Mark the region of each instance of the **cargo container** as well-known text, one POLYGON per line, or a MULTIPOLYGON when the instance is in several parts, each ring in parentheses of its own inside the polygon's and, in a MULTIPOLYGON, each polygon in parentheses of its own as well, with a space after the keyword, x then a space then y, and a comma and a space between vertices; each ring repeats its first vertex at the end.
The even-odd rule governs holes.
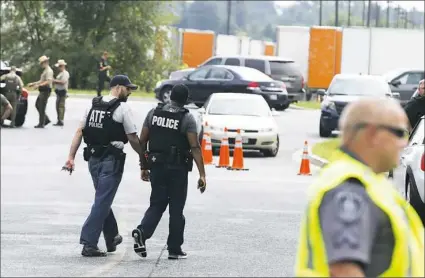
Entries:
POLYGON ((264 42, 264 55, 269 56, 275 56, 275 44, 271 42, 264 42))
POLYGON ((250 49, 250 38, 245 36, 241 37, 239 37, 240 43, 239 41, 240 49, 240 55, 249 55, 250 49))
POLYGON ((249 54, 255 56, 265 55, 264 54, 264 48, 263 41, 257 40, 250 40, 250 50, 249 54))
POLYGON ((206 60, 214 55, 215 43, 215 33, 212 31, 204 31, 188 29, 184 29, 182 32, 182 61, 190 67, 196 67, 201 64, 206 60))
POLYGON ((237 36, 227 35, 222 35, 220 34, 216 36, 216 41, 215 45, 216 45, 215 51, 215 55, 225 56, 230 55, 239 55, 240 47, 240 40, 237 36))

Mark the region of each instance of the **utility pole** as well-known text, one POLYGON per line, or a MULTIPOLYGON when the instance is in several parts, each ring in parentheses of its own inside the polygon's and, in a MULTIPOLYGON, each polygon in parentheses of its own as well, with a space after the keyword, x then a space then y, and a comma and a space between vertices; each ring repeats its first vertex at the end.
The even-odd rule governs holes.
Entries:
POLYGON ((232 6, 231 0, 227 0, 227 35, 230 35, 230 26, 231 10, 231 4, 232 6))
POLYGON ((322 26, 322 0, 320 0, 319 3, 319 26, 322 26))
POLYGON ((339 24, 339 9, 338 0, 336 0, 335 3, 335 26, 338 26, 339 24))
POLYGON ((371 0, 368 0, 368 4, 367 19, 367 24, 366 24, 369 29, 370 25, 371 11, 371 0))
POLYGON ((347 24, 349 28, 351 24, 351 1, 349 0, 348 3, 348 22, 347 24))
POLYGON ((392 1, 387 1, 387 5, 386 18, 386 28, 389 28, 389 24, 390 12, 390 2, 392 1))

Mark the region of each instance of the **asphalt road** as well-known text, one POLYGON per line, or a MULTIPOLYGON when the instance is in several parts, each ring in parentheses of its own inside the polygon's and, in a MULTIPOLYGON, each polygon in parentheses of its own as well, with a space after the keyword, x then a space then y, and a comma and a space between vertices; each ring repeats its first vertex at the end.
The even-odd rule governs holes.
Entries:
MULTIPOLYGON (((113 207, 124 241, 118 248, 117 252, 102 258, 85 258, 80 255, 79 233, 91 207, 94 191, 86 164, 82 157, 82 146, 76 161, 76 171, 70 176, 60 170, 66 159, 73 134, 82 115, 90 100, 86 98, 69 98, 64 128, 49 125, 44 129, 34 129, 38 115, 34 108, 35 98, 31 95, 27 123, 20 129, 2 129, 1 137, 1 276, 76 276, 80 277, 111 276, 153 277, 226 276, 292 276, 300 219, 306 200, 306 189, 318 171, 312 166, 313 176, 298 176, 299 162, 294 154, 302 148, 305 140, 311 145, 320 139, 318 135, 318 111, 289 109, 276 118, 280 127, 281 148, 277 158, 266 158, 253 154, 246 154, 245 164, 249 171, 237 172, 207 166, 207 191, 201 195, 196 189, 197 173, 196 166, 190 176, 188 199, 185 211, 186 221, 185 243, 182 248, 188 253, 188 260, 168 261, 165 246, 168 231, 168 211, 164 216, 153 238, 147 242, 148 257, 142 260, 132 250, 131 230, 138 224, 148 206, 150 185, 140 180, 137 155, 126 145, 127 159, 126 170, 113 207)), ((140 128, 147 111, 154 106, 154 102, 129 101, 140 128)), ((48 103, 48 115, 55 120, 54 100, 53 96, 48 103)), ((104 248, 103 237, 98 246, 104 248)))

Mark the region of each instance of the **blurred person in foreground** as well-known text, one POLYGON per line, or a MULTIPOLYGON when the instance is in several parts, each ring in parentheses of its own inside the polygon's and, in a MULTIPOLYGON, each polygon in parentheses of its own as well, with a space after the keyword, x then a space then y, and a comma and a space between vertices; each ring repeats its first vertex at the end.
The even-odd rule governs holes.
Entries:
POLYGON ((149 151, 147 157, 143 156, 141 161, 141 176, 142 180, 151 182, 151 188, 150 205, 140 223, 132 233, 134 240, 134 250, 140 257, 146 257, 146 240, 151 238, 164 212, 169 204, 169 234, 167 242, 168 248, 168 259, 183 259, 188 256, 181 248, 184 241, 185 218, 183 214, 187 196, 188 184, 188 172, 192 170, 193 160, 195 160, 199 172, 198 189, 203 193, 206 188, 206 181, 204 164, 198 138, 196 121, 193 116, 184 106, 188 102, 189 90, 184 84, 178 84, 172 88, 170 97, 171 104, 160 104, 149 112, 145 119, 141 133, 140 138, 142 152, 144 153, 149 142, 149 151))
POLYGON ((0 94, 0 98, 1 120, 0 125, 3 126, 4 120, 8 118, 12 113, 13 112, 13 108, 12 106, 6 97, 2 94, 0 94))
POLYGON ((340 127, 342 134, 342 144, 331 161, 322 171, 310 189, 309 202, 301 227, 295 271, 295 277, 409 277, 413 276, 424 277, 424 227, 417 213, 395 188, 383 174, 397 165, 400 152, 407 144, 407 134, 408 120, 399 103, 391 99, 382 99, 364 99, 348 105, 341 116, 340 127))
POLYGON ((424 117, 425 113, 425 81, 424 79, 419 82, 418 88, 414 95, 404 107, 404 109, 406 113, 409 120, 410 125, 410 129, 408 130, 412 130, 420 120, 423 115, 424 117))
POLYGON ((73 139, 65 167, 71 173, 75 166, 74 159, 82 140, 87 144, 83 154, 84 160, 88 161, 88 165, 95 189, 95 197, 91 211, 82 228, 79 242, 84 246, 81 255, 88 257, 106 256, 107 253, 98 248, 98 241, 102 230, 106 242, 107 252, 114 252, 117 245, 122 242, 122 237, 118 232, 117 223, 111 207, 123 174, 126 157, 126 153, 123 152, 124 146, 128 141, 135 152, 141 154, 140 144, 130 107, 126 102, 129 96, 138 86, 134 85, 127 76, 119 75, 112 78, 110 85, 111 89, 109 96, 93 98, 91 107, 86 111, 73 139))

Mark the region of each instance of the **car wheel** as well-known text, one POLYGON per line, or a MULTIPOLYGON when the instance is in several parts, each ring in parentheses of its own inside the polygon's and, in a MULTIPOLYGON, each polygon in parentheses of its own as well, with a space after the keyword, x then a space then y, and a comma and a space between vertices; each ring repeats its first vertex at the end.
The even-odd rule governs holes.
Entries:
POLYGON ((283 105, 279 105, 274 108, 278 111, 283 111, 287 109, 289 107, 290 103, 283 105))
POLYGON ((261 151, 265 157, 276 157, 278 153, 279 149, 280 142, 279 141, 279 137, 277 134, 277 139, 275 148, 264 150, 261 151))
POLYGON ((170 99, 171 91, 172 87, 171 86, 167 86, 163 88, 162 88, 160 92, 160 100, 164 103, 170 103, 170 99))
POLYGON ((423 203, 416 188, 415 189, 415 185, 409 177, 407 182, 406 189, 406 199, 411 205, 415 210, 418 214, 423 222, 425 222, 425 211, 424 213, 425 208, 423 203))
POLYGON ((25 120, 25 116, 23 114, 22 116, 18 115, 17 115, 15 119, 15 125, 16 127, 20 127, 24 124, 25 120))
POLYGON ((326 138, 331 136, 332 132, 333 131, 325 127, 321 119, 320 120, 319 129, 319 133, 320 137, 324 137, 326 138))

